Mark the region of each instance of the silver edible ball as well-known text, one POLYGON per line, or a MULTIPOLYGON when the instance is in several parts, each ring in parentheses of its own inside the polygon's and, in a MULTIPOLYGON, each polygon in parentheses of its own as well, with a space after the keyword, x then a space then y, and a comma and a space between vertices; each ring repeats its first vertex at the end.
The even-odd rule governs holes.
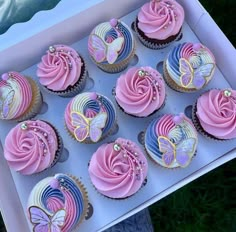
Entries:
POLYGON ((54 53, 56 50, 54 46, 49 46, 49 51, 50 53, 54 53))
POLYGON ((139 70, 138 73, 139 77, 144 77, 145 75, 145 71, 143 70, 139 70))
POLYGON ((116 151, 120 151, 121 149, 120 145, 118 144, 114 144, 113 149, 116 151))
POLYGON ((23 130, 27 130, 28 127, 26 123, 22 123, 21 126, 22 131, 23 130))
POLYGON ((229 90, 224 90, 224 96, 229 97, 231 96, 232 92, 229 90))

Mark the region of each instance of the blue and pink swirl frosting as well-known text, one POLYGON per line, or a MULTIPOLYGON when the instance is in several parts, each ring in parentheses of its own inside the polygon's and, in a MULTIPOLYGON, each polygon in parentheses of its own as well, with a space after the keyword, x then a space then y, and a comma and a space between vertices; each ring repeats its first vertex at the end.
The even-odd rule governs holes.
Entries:
POLYGON ((86 193, 84 188, 80 182, 74 178, 65 174, 57 174, 53 177, 48 177, 40 181, 32 190, 28 200, 28 209, 33 206, 37 207, 41 209, 51 217, 58 211, 62 209, 65 210, 66 214, 64 222, 61 228, 61 232, 68 232, 72 231, 76 228, 87 212, 88 206, 88 201, 86 193))
POLYGON ((199 89, 196 84, 200 82, 200 86, 201 88, 208 84, 212 78, 214 74, 215 66, 215 60, 214 56, 210 50, 202 44, 198 43, 192 43, 188 42, 188 43, 179 44, 169 53, 167 58, 165 62, 165 68, 167 72, 169 77, 175 82, 178 87, 190 90, 194 90, 199 89), (192 76, 192 78, 188 86, 184 86, 181 80, 181 76, 185 76, 185 78, 192 76), (184 61, 187 65, 181 68, 181 62, 184 61))
POLYGON ((116 19, 111 19, 110 22, 105 22, 100 24, 94 28, 89 37, 88 45, 88 49, 91 56, 97 63, 104 64, 111 64, 108 59, 107 58, 109 52, 112 55, 117 52, 117 56, 112 63, 113 64, 117 64, 125 60, 130 57, 130 54, 132 54, 135 46, 132 32, 126 24, 116 19), (106 58, 104 55, 104 59, 98 60, 95 54, 98 52, 106 52, 106 58), (115 45, 117 38, 122 38, 122 42, 121 46, 115 45), (94 41, 94 34, 97 39, 94 41))
MULTIPOLYGON (((84 92, 74 97, 69 103, 66 108, 65 113, 65 120, 66 126, 69 132, 73 135, 76 128, 72 121, 73 121, 71 113, 73 112, 77 112, 81 114, 85 117, 91 119, 95 117, 100 113, 106 113, 107 117, 107 119, 104 128, 102 128, 102 137, 104 137, 110 132, 112 128, 114 128, 116 121, 116 111, 114 106, 112 102, 106 97, 100 94, 93 92, 84 92)), ((87 138, 85 141, 90 141, 89 134, 87 138)))
MULTIPOLYGON (((196 145, 198 140, 197 139, 197 132, 194 126, 190 120, 182 113, 178 115, 167 114, 158 119, 154 119, 149 125, 145 133, 145 137, 144 141, 145 143, 145 147, 147 152, 153 160, 162 166, 170 168, 175 168, 180 166, 176 160, 169 166, 166 165, 163 160, 163 153, 160 148, 158 140, 159 137, 165 137, 172 142, 176 146, 186 139, 192 138, 196 140, 196 145)), ((190 158, 195 154, 196 146, 190 154, 190 158)))

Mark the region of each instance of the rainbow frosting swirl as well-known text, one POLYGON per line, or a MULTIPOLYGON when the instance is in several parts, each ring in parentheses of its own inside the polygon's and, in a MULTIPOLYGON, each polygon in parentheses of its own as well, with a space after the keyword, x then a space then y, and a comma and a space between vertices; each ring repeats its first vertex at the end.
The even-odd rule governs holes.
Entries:
POLYGON ((197 132, 191 121, 182 113, 180 115, 176 115, 167 114, 158 119, 153 120, 148 127, 145 134, 145 147, 148 153, 153 160, 162 166, 167 168, 186 167, 190 162, 194 154, 195 154, 198 141, 197 132))
POLYGON ((88 208, 88 202, 87 195, 83 186, 77 179, 71 176, 64 174, 57 174, 53 177, 48 177, 42 180, 38 183, 34 187, 31 192, 28 201, 28 213, 30 220, 34 227, 34 229, 40 226, 41 224, 43 231, 47 232, 53 231, 60 232, 68 232, 73 231, 84 218, 86 216, 88 208), (64 212, 59 219, 52 220, 59 211, 64 212), (40 219, 36 221, 35 220, 40 214, 40 219), (55 230, 51 230, 51 227, 55 228, 55 230), (41 222, 42 218, 45 222, 41 222))
POLYGON ((176 46, 169 54, 165 62, 165 66, 164 68, 170 78, 175 85, 171 85, 171 87, 184 90, 193 91, 200 89, 206 86, 212 78, 214 74, 215 66, 215 59, 213 55, 208 48, 199 43, 184 43, 176 46))
POLYGON ((32 89, 30 83, 24 76, 17 72, 11 72, 5 73, 2 75, 2 79, 0 82, 0 119, 10 120, 12 119, 16 119, 22 116, 29 108, 31 104, 32 100, 32 89))
POLYGON ((148 167, 147 161, 145 156, 140 148, 133 142, 122 138, 118 138, 114 143, 104 144, 98 148, 98 149, 93 155, 90 162, 89 167, 89 172, 91 180, 97 191, 108 197, 113 198, 124 198, 128 197, 132 195, 138 191, 142 185, 147 175, 148 167))
POLYGON ((69 103, 66 108, 65 113, 65 120, 66 126, 71 135, 76 138, 80 142, 97 142, 101 139, 105 137, 114 127, 116 122, 116 113, 115 108, 113 104, 109 99, 102 95, 94 92, 87 92, 80 94, 73 98, 69 103))
POLYGON ((139 67, 141 68, 135 67, 131 68, 125 73, 121 75, 117 81, 116 88, 116 100, 121 108, 127 113, 139 117, 145 117, 151 114, 157 110, 163 105, 165 98, 165 84, 160 73, 154 69, 150 67, 146 66, 147 67, 139 67))
POLYGON ((59 139, 54 129, 48 123, 39 120, 33 121, 28 120, 24 122, 20 123, 9 132, 5 140, 4 153, 5 159, 7 160, 10 167, 24 175, 29 175, 40 172, 54 165, 57 160, 59 153, 61 149, 61 142, 59 143, 59 139))
POLYGON ((113 19, 108 22, 102 23, 95 27, 95 28, 92 32, 89 37, 88 44, 88 49, 90 54, 92 58, 96 63, 105 64, 118 64, 123 61, 129 58, 133 52, 134 48, 134 40, 133 35, 128 26, 124 23, 115 19, 113 19))

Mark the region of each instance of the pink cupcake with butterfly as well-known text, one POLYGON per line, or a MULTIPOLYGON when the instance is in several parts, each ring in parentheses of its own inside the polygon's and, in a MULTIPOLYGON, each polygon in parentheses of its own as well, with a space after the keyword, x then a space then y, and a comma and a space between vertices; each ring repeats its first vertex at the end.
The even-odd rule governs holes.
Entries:
POLYGON ((90 56, 92 60, 98 67, 104 71, 111 73, 115 73, 120 72, 125 69, 128 65, 131 59, 133 58, 135 50, 135 43, 133 35, 129 27, 125 23, 120 21, 116 19, 111 19, 110 22, 105 22, 98 25, 94 28, 89 37, 88 44, 88 49, 90 56))
POLYGON ((23 121, 34 117, 40 111, 42 104, 42 97, 39 89, 36 83, 32 78, 24 76, 17 72, 11 71, 2 75, 2 79, 0 82, 0 119, 4 120, 8 120, 23 121))
POLYGON ((98 93, 92 92, 85 92, 74 97, 69 103, 66 108, 65 113, 65 122, 66 128, 70 135, 79 142, 84 143, 96 143, 100 141, 109 135, 116 127, 116 111, 114 106, 112 102, 106 97, 98 93))
POLYGON ((194 92, 199 90, 205 87, 210 81, 213 77, 215 70, 216 64, 214 56, 210 50, 202 44, 198 43, 184 43, 178 45, 169 53, 167 58, 164 62, 164 77, 168 85, 173 89, 180 92, 194 92))
POLYGON ((190 119, 188 119, 182 112, 178 115, 167 114, 159 118, 152 121, 146 130, 144 138, 144 145, 147 152, 150 157, 154 161, 158 164, 166 168, 170 168, 187 167, 190 163, 194 155, 195 155, 198 143, 198 135, 196 130, 190 119))

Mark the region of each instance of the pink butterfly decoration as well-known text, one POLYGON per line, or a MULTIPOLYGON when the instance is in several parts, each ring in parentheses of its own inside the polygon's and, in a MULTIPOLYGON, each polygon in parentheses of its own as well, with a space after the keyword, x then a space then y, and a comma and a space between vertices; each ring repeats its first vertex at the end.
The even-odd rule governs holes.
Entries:
POLYGON ((192 155, 195 150, 196 143, 196 139, 194 138, 189 138, 184 140, 177 145, 177 146, 171 142, 168 138, 161 136, 158 137, 158 142, 160 150, 163 154, 162 159, 163 157, 163 162, 168 166, 170 166, 174 161, 176 158, 176 162, 182 167, 186 167, 189 163, 191 160, 192 155))
POLYGON ((71 115, 72 121, 72 125, 76 127, 74 131, 74 134, 77 140, 81 142, 82 141, 83 141, 89 136, 92 141, 94 142, 98 142, 102 135, 102 130, 105 126, 107 119, 107 114, 104 112, 98 114, 93 118, 91 119, 87 118, 83 115, 77 112, 72 112, 71 115))
POLYGON ((109 64, 113 64, 117 59, 119 54, 118 53, 121 49, 123 45, 124 41, 124 39, 123 37, 119 37, 115 39, 110 43, 108 43, 104 42, 101 38, 94 34, 90 36, 91 42, 94 51, 92 55, 97 62, 100 63, 106 59, 108 59, 107 60, 109 64))
POLYGON ((56 212, 52 217, 47 214, 44 210, 38 207, 34 206, 33 206, 29 208, 30 218, 31 223, 34 224, 33 231, 36 232, 61 232, 61 227, 64 225, 65 221, 66 212, 62 209, 56 212))
POLYGON ((15 92, 14 90, 11 90, 7 95, 5 99, 1 100, 0 101, 0 111, 2 115, 3 118, 6 118, 8 116, 10 108, 9 109, 10 104, 12 104, 14 98, 15 92))
POLYGON ((182 58, 179 60, 180 66, 181 78, 180 76, 181 85, 184 87, 188 87, 191 83, 198 89, 202 88, 205 85, 206 81, 206 77, 212 76, 211 75, 215 66, 213 63, 210 63, 202 65, 198 68, 194 70, 191 65, 186 59, 182 58))

